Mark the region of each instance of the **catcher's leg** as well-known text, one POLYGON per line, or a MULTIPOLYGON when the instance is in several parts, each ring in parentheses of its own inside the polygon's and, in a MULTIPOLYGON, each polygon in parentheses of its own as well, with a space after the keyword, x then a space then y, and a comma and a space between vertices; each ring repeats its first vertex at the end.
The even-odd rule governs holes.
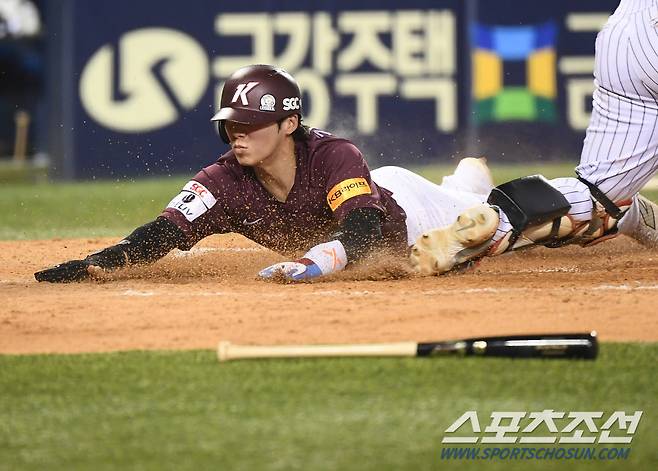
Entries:
POLYGON ((424 233, 412 248, 410 258, 412 264, 418 272, 424 275, 444 273, 463 263, 490 254, 498 254, 507 250, 543 241, 547 242, 566 235, 572 228, 563 227, 561 232, 559 220, 567 213, 571 206, 561 192, 549 184, 543 176, 535 175, 514 180, 493 189, 487 203, 467 210, 460 215, 456 222, 449 226, 424 233), (510 230, 501 232, 502 237, 495 238, 497 228, 507 224, 510 230), (524 230, 527 237, 521 237, 524 230))
MULTIPOLYGON (((488 255, 497 255, 507 251, 538 245, 555 247, 571 243, 586 245, 616 236, 618 219, 607 214, 601 205, 592 201, 586 187, 575 179, 557 179, 551 184, 540 175, 513 180, 494 189, 488 199, 488 203, 469 209, 461 214, 456 222, 450 226, 425 232, 412 248, 410 259, 412 264, 419 273, 424 275, 444 273, 466 262, 488 255), (569 184, 580 190, 569 191, 569 184)), ((622 214, 631 201, 618 203, 622 214)))

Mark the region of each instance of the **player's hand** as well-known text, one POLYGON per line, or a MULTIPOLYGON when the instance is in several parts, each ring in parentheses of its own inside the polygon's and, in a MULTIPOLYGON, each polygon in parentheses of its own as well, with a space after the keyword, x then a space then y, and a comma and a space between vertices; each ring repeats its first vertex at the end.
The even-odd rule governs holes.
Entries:
POLYGON ((283 262, 272 265, 260 271, 258 276, 264 279, 276 279, 281 277, 286 281, 301 281, 308 280, 322 276, 323 273, 315 263, 308 259, 301 259, 297 261, 283 262))
POLYGON ((94 277, 94 272, 102 269, 93 265, 87 260, 72 260, 38 272, 34 274, 36 280, 40 282, 62 283, 73 282, 79 282, 94 277))

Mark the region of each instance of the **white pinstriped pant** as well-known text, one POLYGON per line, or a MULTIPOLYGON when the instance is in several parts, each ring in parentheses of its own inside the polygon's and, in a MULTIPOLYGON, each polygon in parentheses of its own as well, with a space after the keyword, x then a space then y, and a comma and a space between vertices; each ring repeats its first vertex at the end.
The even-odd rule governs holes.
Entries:
POLYGON ((392 192, 394 198, 399 206, 405 211, 408 242, 409 246, 413 245, 421 234, 432 229, 449 225, 465 210, 469 208, 485 202, 492 188, 488 181, 474 182, 471 175, 460 175, 459 166, 451 177, 444 177, 442 184, 438 185, 404 168, 392 166, 386 166, 371 171, 371 175, 374 182, 392 192))
POLYGON ((640 190, 658 170, 658 5, 645 1, 623 1, 597 37, 595 59, 595 91, 593 97, 593 109, 577 171, 583 178, 596 185, 613 201, 628 199, 640 190))
MULTIPOLYGON (((623 0, 597 37, 595 53, 595 90, 593 96, 593 110, 586 134, 580 162, 576 169, 578 174, 595 185, 614 202, 631 199, 658 172, 658 0, 623 0)), ((572 206, 569 213, 576 221, 587 221, 591 219, 592 207, 591 194, 586 185, 574 178, 560 178, 549 181, 553 186, 562 192, 572 206)), ((637 204, 633 204, 619 225, 620 233, 631 233, 639 220, 637 204)), ((498 240, 512 228, 504 213, 494 240, 498 240)))

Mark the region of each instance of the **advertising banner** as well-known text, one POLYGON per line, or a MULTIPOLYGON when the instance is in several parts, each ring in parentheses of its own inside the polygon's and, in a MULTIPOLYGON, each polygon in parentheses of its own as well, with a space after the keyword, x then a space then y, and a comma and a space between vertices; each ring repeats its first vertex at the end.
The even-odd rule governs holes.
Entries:
POLYGON ((106 177, 117 178, 194 172, 228 150, 209 121, 218 105, 223 82, 236 68, 253 63, 274 63, 296 76, 303 91, 304 123, 353 139, 373 167, 385 164, 420 165, 474 155, 487 155, 492 161, 577 160, 591 106, 593 56, 596 33, 616 6, 616 1, 553 2, 549 4, 517 1, 334 1, 306 3, 257 1, 234 3, 199 0, 187 5, 179 0, 94 2, 65 0, 57 10, 50 12, 53 63, 58 61, 57 84, 52 93, 53 152, 63 177, 106 177))

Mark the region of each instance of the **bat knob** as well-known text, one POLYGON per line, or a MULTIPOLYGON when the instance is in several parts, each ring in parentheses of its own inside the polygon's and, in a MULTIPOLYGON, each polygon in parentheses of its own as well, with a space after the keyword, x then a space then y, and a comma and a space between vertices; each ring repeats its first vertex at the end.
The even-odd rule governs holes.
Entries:
POLYGON ((230 359, 229 354, 229 350, 231 343, 228 341, 220 341, 218 345, 217 352, 218 360, 221 362, 227 361, 230 359))

